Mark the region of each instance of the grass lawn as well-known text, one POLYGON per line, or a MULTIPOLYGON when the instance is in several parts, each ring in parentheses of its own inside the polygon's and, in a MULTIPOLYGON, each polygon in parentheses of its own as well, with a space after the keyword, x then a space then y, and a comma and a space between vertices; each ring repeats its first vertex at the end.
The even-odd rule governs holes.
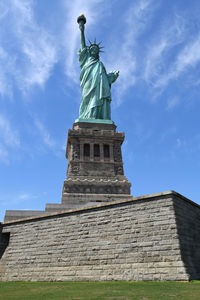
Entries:
POLYGON ((4 300, 9 299, 15 300, 16 299, 22 300, 24 299, 28 300, 37 299, 45 300, 54 299, 95 299, 118 299, 151 300, 151 299, 158 300, 169 300, 173 299, 178 300, 200 300, 200 281, 195 281, 193 282, 0 282, 0 299, 4 300))

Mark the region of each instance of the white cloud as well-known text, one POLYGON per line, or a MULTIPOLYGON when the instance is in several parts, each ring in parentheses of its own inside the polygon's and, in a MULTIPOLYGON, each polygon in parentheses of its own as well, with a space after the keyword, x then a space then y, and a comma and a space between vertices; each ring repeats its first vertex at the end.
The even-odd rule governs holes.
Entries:
POLYGON ((10 194, 1 195, 0 199, 1 205, 6 205, 7 209, 10 207, 17 205, 18 205, 27 201, 33 200, 38 198, 38 196, 30 193, 24 192, 20 192, 22 193, 15 193, 14 195, 10 194))
POLYGON ((35 85, 43 87, 51 74, 52 69, 57 60, 57 52, 55 40, 50 33, 38 24, 34 16, 33 4, 33 0, 7 0, 6 4, 4 4, 6 15, 0 29, 1 36, 0 41, 1 44, 0 55, 1 64, 4 65, 4 70, 0 72, 0 93, 3 94, 12 89, 13 84, 17 84, 18 88, 23 92, 25 92, 30 88, 35 85), (9 39, 13 41, 8 43, 9 39))
MULTIPOLYGON (((31 40, 27 39, 26 42, 23 47, 24 54, 27 56, 27 59, 30 64, 27 69, 27 66, 26 69, 26 78, 24 78, 24 86, 21 88, 28 88, 34 85, 38 85, 42 87, 51 75, 51 71, 53 66, 56 62, 56 54, 55 49, 50 43, 50 41, 48 35, 44 34, 42 38, 38 41, 37 46, 31 40)), ((21 82, 22 78, 22 74, 20 74, 19 79, 21 82)))
POLYGON ((4 95, 9 95, 7 96, 12 97, 12 89, 11 85, 12 85, 11 73, 14 73, 14 64, 15 58, 11 59, 5 49, 3 49, 0 45, 0 65, 4 67, 2 68, 0 68, 0 94, 6 96, 4 95))
POLYGON ((162 40, 157 44, 153 46, 147 56, 146 63, 144 71, 144 79, 148 82, 152 82, 154 76, 155 77, 156 77, 160 75, 160 66, 162 62, 162 56, 163 54, 169 46, 169 44, 167 40, 162 38, 162 40))
POLYGON ((180 101, 180 98, 176 96, 169 98, 167 102, 167 110, 171 110, 172 109, 176 106, 177 106, 180 101))
MULTIPOLYGON (((191 157, 192 154, 196 155, 196 153, 199 157, 200 145, 200 134, 198 133, 190 136, 184 135, 181 137, 177 137, 176 142, 174 145, 179 151, 184 152, 187 154, 187 157, 191 157)), ((199 163, 199 160, 198 161, 199 163)))
POLYGON ((115 46, 115 51, 108 51, 113 54, 109 57, 110 63, 108 61, 108 68, 112 68, 111 65, 115 65, 120 71, 120 77, 116 86, 117 96, 117 101, 119 105, 123 100, 122 94, 130 87, 134 85, 138 78, 138 70, 140 70, 141 66, 137 59, 137 54, 138 40, 140 36, 144 33, 148 26, 151 21, 154 12, 157 8, 157 5, 152 6, 152 0, 139 0, 134 2, 134 4, 127 8, 127 10, 122 19, 126 21, 123 25, 123 32, 120 47, 115 46), (118 47, 118 52, 116 50, 118 47))
POLYGON ((48 146, 50 148, 51 148, 55 146, 55 142, 50 135, 50 134, 41 121, 37 119, 35 119, 35 124, 37 128, 38 129, 41 136, 44 144, 48 146))
POLYGON ((184 32, 180 33, 181 29, 179 26, 179 32, 177 28, 177 35, 173 29, 168 37, 168 38, 160 41, 160 44, 155 45, 151 51, 147 60, 147 66, 145 72, 145 76, 146 81, 151 81, 154 88, 162 89, 164 90, 173 79, 178 79, 184 74, 188 74, 190 68, 195 68, 199 64, 200 60, 200 36, 199 34, 191 41, 190 37, 184 36, 184 32), (170 61, 163 55, 171 50, 175 50, 172 48, 183 41, 183 36, 184 38, 184 46, 182 46, 177 55, 173 55, 174 60, 170 61))
POLYGON ((15 130, 8 119, 7 119, 2 115, 0 115, 0 139, 3 144, 10 147, 19 147, 20 145, 20 140, 19 135, 16 129, 15 130))
POLYGON ((23 193, 19 194, 16 198, 20 200, 24 200, 37 198, 37 196, 27 193, 23 193))
MULTIPOLYGON (((35 2, 32 0, 7 0, 4 9, 6 17, 5 22, 0 29, 0 41, 4 55, 1 62, 5 67, 5 72, 0 71, 0 93, 3 94, 12 89, 13 84, 17 84, 18 88, 25 93, 32 87, 36 85, 42 88, 50 76, 54 66, 59 60, 64 60, 66 75, 74 82, 78 83, 79 74, 77 50, 78 50, 79 38, 80 33, 76 22, 77 16, 84 12, 87 17, 87 29, 96 21, 96 17, 104 11, 105 5, 101 5, 103 0, 90 1, 90 0, 61 1, 61 8, 66 11, 65 16, 60 32, 53 33, 54 35, 50 33, 50 29, 38 23, 35 14, 37 12, 34 6, 35 2), (3 35, 8 36, 12 41, 9 46, 4 42, 3 35)), ((1 52, 0 55, 1 60, 1 52)))
POLYGON ((20 147, 20 139, 18 131, 12 126, 10 122, 6 117, 1 114, 0 115, 0 161, 4 163, 9 163, 9 152, 11 149, 15 149, 20 147))
POLYGON ((186 45, 179 55, 176 64, 176 66, 175 73, 177 77, 178 75, 186 70, 186 68, 190 67, 194 67, 199 63, 200 59, 200 35, 199 35, 188 45, 186 45))
POLYGON ((177 45, 181 44, 184 38, 185 28, 183 20, 179 15, 175 15, 173 21, 171 19, 163 22, 161 28, 154 39, 150 42, 147 53, 145 59, 145 65, 144 72, 142 76, 145 81, 153 87, 160 88, 160 83, 162 79, 169 71, 169 61, 168 57, 177 45))
POLYGON ((56 44, 53 38, 45 29, 38 25, 34 17, 33 4, 32 0, 15 0, 14 2, 13 13, 15 22, 15 26, 17 37, 20 41, 22 51, 24 55, 26 62, 24 68, 25 74, 18 74, 19 83, 22 81, 24 85, 22 89, 28 88, 35 84, 43 86, 46 81, 49 77, 52 69, 54 65, 57 61, 56 52, 56 44))
POLYGON ((63 138, 60 140, 57 138, 53 138, 52 135, 49 130, 38 118, 34 117, 33 116, 34 122, 34 124, 37 130, 37 136, 42 140, 42 144, 39 140, 37 143, 37 152, 39 149, 39 152, 43 153, 50 150, 55 155, 59 157, 62 156, 63 158, 63 152, 65 152, 66 148, 66 141, 64 147, 63 138), (39 131, 39 136, 38 134, 39 131))

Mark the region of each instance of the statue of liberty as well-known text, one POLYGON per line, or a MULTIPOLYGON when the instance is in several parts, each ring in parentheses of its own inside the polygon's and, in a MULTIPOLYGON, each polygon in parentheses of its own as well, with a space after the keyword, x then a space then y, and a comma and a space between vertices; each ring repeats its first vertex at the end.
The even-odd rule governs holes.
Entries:
POLYGON ((86 23, 86 19, 84 15, 78 16, 77 22, 78 22, 81 34, 81 46, 79 52, 79 59, 81 71, 80 76, 82 96, 79 113, 79 119, 75 121, 93 122, 112 123, 111 118, 111 111, 110 107, 111 97, 111 84, 116 80, 119 75, 119 71, 115 71, 108 74, 103 64, 99 59, 99 53, 104 51, 101 51, 100 43, 96 43, 96 38, 93 44, 90 41, 90 46, 86 46, 85 40, 84 29, 84 24, 86 23))

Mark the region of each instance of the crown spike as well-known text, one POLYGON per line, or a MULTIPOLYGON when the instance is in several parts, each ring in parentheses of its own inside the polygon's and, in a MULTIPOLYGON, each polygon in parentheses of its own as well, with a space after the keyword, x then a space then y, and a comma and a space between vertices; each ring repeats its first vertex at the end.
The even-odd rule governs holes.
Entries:
POLYGON ((105 52, 100 49, 104 48, 104 46, 99 47, 101 46, 98 46, 103 42, 101 41, 98 43, 96 43, 96 36, 93 43, 88 39, 88 40, 90 44, 89 48, 92 48, 90 47, 94 46, 98 47, 100 53, 101 52, 105 52))

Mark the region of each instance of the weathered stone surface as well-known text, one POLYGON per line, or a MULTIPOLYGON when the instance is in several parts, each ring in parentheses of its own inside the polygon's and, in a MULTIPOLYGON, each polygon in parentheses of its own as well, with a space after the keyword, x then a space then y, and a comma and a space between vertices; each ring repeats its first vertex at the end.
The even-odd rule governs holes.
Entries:
POLYGON ((9 234, 5 233, 2 233, 2 231, 3 227, 1 223, 0 224, 0 258, 1 258, 8 244, 9 240, 9 234))
POLYGON ((5 222, 14 220, 19 219, 25 218, 33 216, 39 216, 44 214, 45 213, 44 211, 28 210, 6 210, 5 215, 4 222, 5 220, 5 222))
POLYGON ((35 217, 20 221, 3 223, 3 233, 10 233, 10 241, 0 261, 0 277, 2 281, 21 280, 41 281, 68 280, 182 280, 200 279, 200 207, 196 204, 174 192, 163 193, 138 197, 131 200, 116 201, 111 203, 52 214, 42 217, 35 217))

